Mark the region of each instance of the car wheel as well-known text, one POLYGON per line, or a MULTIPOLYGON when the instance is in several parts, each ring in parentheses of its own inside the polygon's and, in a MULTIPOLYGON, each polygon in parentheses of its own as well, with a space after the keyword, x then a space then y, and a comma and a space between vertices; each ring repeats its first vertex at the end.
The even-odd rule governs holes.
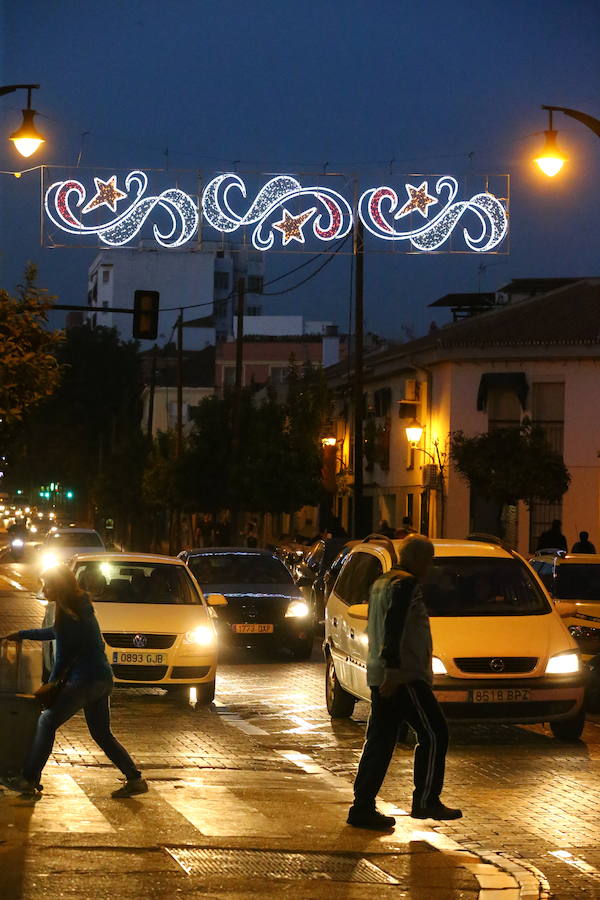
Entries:
POLYGON ((308 637, 296 640, 290 647, 290 651, 293 659, 299 661, 304 661, 308 659, 312 656, 314 640, 314 636, 312 632, 308 637))
POLYGON ((197 705, 202 706, 206 706, 213 702, 215 695, 215 680, 213 679, 212 681, 199 684, 196 685, 197 701, 197 705))
POLYGON ((550 727, 554 736, 558 739, 567 742, 575 742, 580 739, 585 723, 585 710, 582 709, 574 716, 567 719, 559 720, 550 723, 550 727))
POLYGON ((326 704, 329 715, 333 718, 349 718, 352 714, 356 701, 356 699, 342 688, 338 681, 332 657, 328 653, 326 664, 326 704))

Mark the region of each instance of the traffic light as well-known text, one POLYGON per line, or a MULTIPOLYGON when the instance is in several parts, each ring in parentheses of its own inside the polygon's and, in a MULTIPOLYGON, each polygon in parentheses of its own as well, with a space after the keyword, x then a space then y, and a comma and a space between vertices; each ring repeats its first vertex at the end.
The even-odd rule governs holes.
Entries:
POLYGON ((155 340, 158 332, 159 302, 160 293, 156 291, 135 290, 134 298, 133 338, 143 340, 155 340))

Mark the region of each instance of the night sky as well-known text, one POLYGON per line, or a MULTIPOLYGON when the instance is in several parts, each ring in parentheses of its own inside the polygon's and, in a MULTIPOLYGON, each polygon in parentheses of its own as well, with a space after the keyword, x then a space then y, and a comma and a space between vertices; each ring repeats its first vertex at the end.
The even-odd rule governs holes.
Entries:
MULTIPOLYGON (((228 169, 287 173, 335 171, 358 175, 363 186, 390 183, 402 188, 405 174, 465 176, 471 173, 508 173, 511 177, 510 255, 419 255, 368 253, 365 265, 366 328, 392 338, 425 331, 434 317, 426 305, 448 292, 493 290, 514 277, 600 275, 600 242, 596 221, 600 206, 600 140, 582 125, 558 113, 554 118, 560 144, 570 161, 554 181, 539 175, 530 159, 542 145, 547 119, 541 103, 577 108, 600 118, 600 4, 595 0, 497 0, 409 3, 398 0, 225 1, 141 0, 136 3, 88 0, 4 0, 1 23, 1 83, 40 82, 33 99, 48 145, 28 162, 22 160, 4 138, 0 142, 0 169, 13 170, 41 163, 74 166, 81 152, 81 167, 201 169, 205 177, 228 169)), ((93 250, 40 248, 39 172, 18 179, 0 175, 2 287, 12 290, 29 258, 39 263, 40 283, 66 303, 85 303, 88 267, 93 250)), ((348 323, 351 260, 342 254, 318 276, 297 291, 265 302, 266 312, 296 313, 348 323)), ((19 125, 25 92, 0 97, 0 130, 6 137, 19 125)), ((269 254, 265 278, 270 279, 303 261, 297 254, 269 254)))

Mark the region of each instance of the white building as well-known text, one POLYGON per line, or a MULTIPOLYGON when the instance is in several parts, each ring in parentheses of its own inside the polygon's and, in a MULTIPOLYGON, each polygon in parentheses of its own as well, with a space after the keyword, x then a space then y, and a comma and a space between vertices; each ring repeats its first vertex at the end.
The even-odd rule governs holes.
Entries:
POLYGON ((180 308, 185 308, 184 321, 194 323, 185 332, 185 345, 192 349, 200 349, 232 335, 236 288, 239 278, 244 279, 246 313, 250 316, 261 315, 260 295, 262 291, 264 267, 264 254, 206 242, 200 247, 188 247, 167 250, 142 242, 139 247, 103 251, 93 260, 88 273, 88 319, 93 325, 118 327, 124 337, 131 336, 132 316, 115 312, 119 308, 132 309, 135 290, 158 291, 160 295, 159 339, 169 340, 180 308))

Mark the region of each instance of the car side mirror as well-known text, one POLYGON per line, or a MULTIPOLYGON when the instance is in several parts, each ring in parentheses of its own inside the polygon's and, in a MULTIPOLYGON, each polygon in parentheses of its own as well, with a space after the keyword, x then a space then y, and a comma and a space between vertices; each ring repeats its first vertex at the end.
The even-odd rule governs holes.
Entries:
POLYGON ((303 574, 296 581, 296 585, 299 587, 309 587, 314 583, 314 578, 303 574))
POLYGON ((555 602, 556 608, 561 618, 567 618, 575 615, 577 608, 577 604, 573 602, 567 601, 563 601, 559 600, 555 602))
POLYGON ((364 603, 360 604, 355 604, 348 606, 347 613, 350 617, 362 620, 368 620, 368 603, 364 603))
POLYGON ((225 606, 229 604, 226 598, 223 594, 215 593, 211 593, 206 596, 206 601, 208 605, 212 607, 217 606, 225 606))

